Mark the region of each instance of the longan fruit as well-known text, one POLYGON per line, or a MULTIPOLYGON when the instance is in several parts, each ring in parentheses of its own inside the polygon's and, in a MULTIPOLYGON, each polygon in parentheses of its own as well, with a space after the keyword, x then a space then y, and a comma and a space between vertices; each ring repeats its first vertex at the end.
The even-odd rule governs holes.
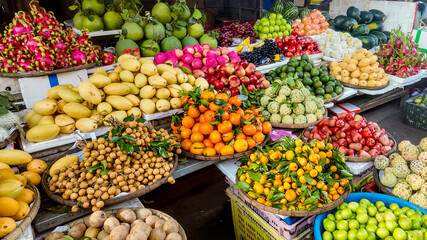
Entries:
POLYGON ((72 212, 77 212, 79 209, 80 208, 76 205, 74 205, 71 209, 72 212))
POLYGON ((91 203, 92 206, 96 205, 97 199, 93 198, 95 199, 92 199, 90 203, 91 203))
POLYGON ((102 200, 106 200, 109 199, 109 194, 106 192, 104 192, 101 197, 102 200))
POLYGON ((99 198, 102 194, 102 191, 100 190, 96 190, 94 194, 93 194, 95 198, 99 198))
POLYGON ((121 191, 126 192, 130 191, 129 190, 129 187, 126 185, 121 187, 121 191))
POLYGON ((104 202, 103 201, 99 201, 96 203, 96 207, 100 208, 104 207, 104 202))
POLYGON ((100 210, 98 207, 94 206, 92 208, 92 212, 95 212, 100 210))
POLYGON ((82 204, 83 208, 89 208, 90 207, 90 203, 86 201, 87 202, 85 202, 82 204))
POLYGON ((73 200, 77 199, 78 195, 78 194, 74 192, 70 195, 70 199, 73 200))
POLYGON ((171 177, 170 178, 169 176, 168 181, 170 184, 174 184, 175 183, 175 179, 171 177))

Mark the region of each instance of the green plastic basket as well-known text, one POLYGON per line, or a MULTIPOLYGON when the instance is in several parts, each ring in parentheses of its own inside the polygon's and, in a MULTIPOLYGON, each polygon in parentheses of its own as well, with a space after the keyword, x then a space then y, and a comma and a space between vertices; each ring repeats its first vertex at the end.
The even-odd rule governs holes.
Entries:
POLYGON ((427 107, 422 105, 418 105, 413 102, 414 99, 420 96, 424 97, 427 94, 423 93, 422 93, 420 94, 412 97, 407 100, 406 100, 404 108, 403 118, 403 122, 408 125, 425 130, 427 130, 427 107))

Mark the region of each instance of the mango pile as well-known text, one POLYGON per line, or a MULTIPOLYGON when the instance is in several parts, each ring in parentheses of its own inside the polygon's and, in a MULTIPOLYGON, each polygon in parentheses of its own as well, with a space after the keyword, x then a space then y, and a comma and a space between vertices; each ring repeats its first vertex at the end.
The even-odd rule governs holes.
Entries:
POLYGON ((138 60, 133 55, 122 55, 117 61, 121 64, 108 74, 102 69, 97 69, 94 74, 87 81, 83 81, 77 86, 66 84, 53 87, 47 92, 47 98, 35 103, 32 109, 22 120, 27 120, 28 131, 25 138, 31 142, 42 142, 52 139, 61 133, 70 134, 77 129, 83 132, 90 132, 105 124, 103 120, 113 117, 121 120, 133 114, 136 119, 140 118, 142 113, 150 114, 181 108, 181 102, 180 93, 193 90, 193 85, 207 88, 208 84, 204 78, 195 79, 194 75, 188 75, 180 69, 168 64, 162 64, 154 65, 152 59, 142 58, 138 60))

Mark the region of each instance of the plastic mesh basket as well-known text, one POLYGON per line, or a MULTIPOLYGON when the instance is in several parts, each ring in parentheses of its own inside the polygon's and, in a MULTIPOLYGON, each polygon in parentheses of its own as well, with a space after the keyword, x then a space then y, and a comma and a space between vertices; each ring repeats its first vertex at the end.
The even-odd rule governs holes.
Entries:
POLYGON ((427 107, 422 105, 418 105, 413 102, 414 99, 421 96, 423 99, 426 94, 422 93, 422 94, 417 95, 406 100, 404 108, 403 118, 403 122, 408 125, 425 130, 427 130, 427 107))

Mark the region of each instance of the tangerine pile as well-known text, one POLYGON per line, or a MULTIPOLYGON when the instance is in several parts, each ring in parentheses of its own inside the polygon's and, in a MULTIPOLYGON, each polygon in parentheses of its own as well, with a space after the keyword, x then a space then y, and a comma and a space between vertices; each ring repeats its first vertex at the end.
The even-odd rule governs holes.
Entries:
POLYGON ((181 146, 184 151, 188 151, 194 154, 209 156, 224 155, 230 155, 235 153, 243 152, 253 148, 259 143, 263 142, 267 134, 271 132, 272 128, 271 124, 265 121, 257 108, 253 107, 244 110, 242 102, 238 97, 230 97, 225 93, 215 93, 214 90, 201 90, 198 87, 194 92, 190 92, 182 98, 182 102, 184 111, 184 115, 182 119, 174 116, 171 126, 173 132, 181 141, 181 146))
POLYGON ((311 12, 306 16, 301 19, 295 19, 292 25, 292 28, 298 30, 302 36, 307 36, 316 35, 320 34, 324 32, 328 29, 329 25, 325 18, 319 10, 314 10, 316 11, 311 12))
POLYGON ((261 147, 254 153, 239 160, 241 164, 237 173, 239 181, 232 187, 242 189, 258 202, 267 206, 270 206, 284 210, 305 210, 310 211, 336 200, 345 192, 348 187, 354 187, 350 181, 352 178, 352 174, 345 163, 343 156, 330 142, 326 144, 319 141, 308 144, 299 139, 293 140, 287 136, 282 142, 274 142, 268 145, 261 147))

